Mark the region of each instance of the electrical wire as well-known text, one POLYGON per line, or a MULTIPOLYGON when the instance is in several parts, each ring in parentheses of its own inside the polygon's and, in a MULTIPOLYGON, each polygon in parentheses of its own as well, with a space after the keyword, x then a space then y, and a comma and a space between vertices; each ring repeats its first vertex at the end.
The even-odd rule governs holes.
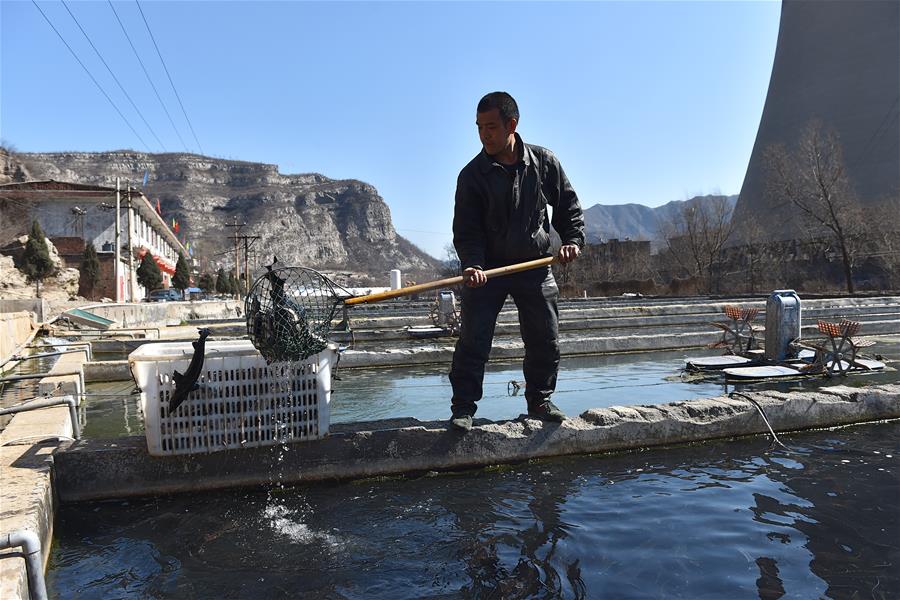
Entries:
POLYGON ((184 141, 169 112, 149 74, 125 27, 120 18, 111 0, 108 0, 109 5, 126 38, 146 77, 148 82, 153 90, 183 148, 187 151, 187 145, 184 141))
POLYGON ((43 17, 89 77, 132 132, 140 141, 144 146, 148 152, 152 152, 149 146, 135 129, 117 106, 70 46, 37 3, 36 0, 31 1, 39 11, 43 17))
POLYGON ((72 12, 65 0, 61 0, 61 2, 71 17, 111 76, 153 136, 164 150, 166 151, 164 144, 157 135, 124 87, 114 73, 80 23, 72 12))
POLYGON ((201 154, 204 154, 202 147, 197 136, 180 97, 155 39, 138 0, 135 0, 139 11, 155 48, 177 99, 194 138, 197 144, 201 154))
POLYGON ((733 398, 738 396, 752 403, 757 409, 770 432, 774 441, 783 448, 790 452, 794 452, 780 441, 774 431, 761 405, 755 400, 748 395, 737 392, 732 392, 728 394, 729 398, 733 398))

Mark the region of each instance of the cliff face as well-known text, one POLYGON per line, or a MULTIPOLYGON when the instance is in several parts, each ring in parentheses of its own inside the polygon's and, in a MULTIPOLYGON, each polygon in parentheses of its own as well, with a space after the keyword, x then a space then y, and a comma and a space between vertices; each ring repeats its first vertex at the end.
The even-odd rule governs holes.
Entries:
POLYGON ((50 179, 115 187, 116 176, 140 188, 145 171, 149 174, 148 184, 142 189, 154 204, 159 198, 164 218, 178 220, 185 238, 213 265, 233 265, 233 241, 229 239, 234 230, 226 226, 234 222, 245 223, 240 234, 261 236, 251 247, 260 265, 269 263, 275 254, 281 263, 307 266, 322 270, 342 270, 368 273, 380 277, 393 267, 406 271, 429 271, 437 267, 437 261, 397 234, 393 227, 389 208, 373 186, 356 180, 333 180, 318 174, 280 174, 276 165, 219 159, 182 153, 153 154, 130 151, 96 153, 76 152, 44 153, 16 153, 14 157, 31 179, 50 179))

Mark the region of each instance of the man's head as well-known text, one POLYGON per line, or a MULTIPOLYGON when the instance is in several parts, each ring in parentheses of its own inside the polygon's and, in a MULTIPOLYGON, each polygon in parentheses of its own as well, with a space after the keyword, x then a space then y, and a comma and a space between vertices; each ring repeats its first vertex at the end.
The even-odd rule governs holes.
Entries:
POLYGON ((514 135, 519 119, 519 111, 516 102, 509 93, 497 91, 487 94, 478 102, 476 123, 481 141, 487 154, 494 156, 499 154, 508 148, 512 149, 514 145, 514 135))

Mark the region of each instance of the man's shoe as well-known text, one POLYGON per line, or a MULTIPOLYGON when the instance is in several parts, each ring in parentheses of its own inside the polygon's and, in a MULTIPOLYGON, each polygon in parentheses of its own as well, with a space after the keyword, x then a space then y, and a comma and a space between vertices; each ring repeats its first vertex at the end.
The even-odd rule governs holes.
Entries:
POLYGON ((473 419, 471 415, 463 414, 456 416, 452 417, 450 422, 452 427, 458 430, 463 431, 468 431, 472 428, 473 424, 473 419))
POLYGON ((528 416, 544 421, 562 423, 566 417, 564 413, 550 400, 546 400, 542 402, 528 407, 528 416))

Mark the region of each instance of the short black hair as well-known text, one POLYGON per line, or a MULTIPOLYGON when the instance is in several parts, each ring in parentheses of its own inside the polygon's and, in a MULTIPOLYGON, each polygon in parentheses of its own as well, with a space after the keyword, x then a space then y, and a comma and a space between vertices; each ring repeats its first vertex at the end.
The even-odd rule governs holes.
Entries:
POLYGON ((504 123, 508 123, 510 119, 514 119, 519 120, 519 110, 516 101, 509 93, 501 91, 497 91, 485 95, 479 102, 477 108, 477 112, 481 113, 490 111, 494 109, 499 109, 500 116, 504 123))

